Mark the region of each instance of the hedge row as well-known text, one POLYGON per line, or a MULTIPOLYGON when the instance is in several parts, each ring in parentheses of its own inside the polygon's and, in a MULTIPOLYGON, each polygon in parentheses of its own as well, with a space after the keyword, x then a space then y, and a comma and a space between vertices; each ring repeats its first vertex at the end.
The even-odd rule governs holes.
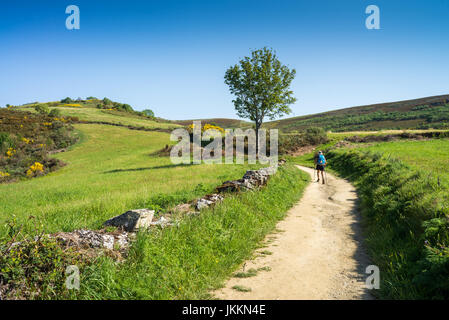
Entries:
POLYGON ((425 173, 414 170, 402 162, 379 154, 356 150, 335 150, 328 153, 332 168, 355 182, 361 201, 361 208, 365 230, 366 243, 374 264, 380 267, 381 283, 379 297, 389 299, 449 299, 449 191, 440 185, 437 178, 425 173))

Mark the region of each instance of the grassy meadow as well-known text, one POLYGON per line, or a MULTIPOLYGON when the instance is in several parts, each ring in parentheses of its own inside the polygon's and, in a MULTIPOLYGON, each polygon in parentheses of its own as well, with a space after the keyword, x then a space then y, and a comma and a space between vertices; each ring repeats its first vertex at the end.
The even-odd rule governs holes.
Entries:
MULTIPOLYGON (((99 228, 106 219, 131 209, 155 206, 165 206, 193 199, 211 191, 223 181, 239 178, 249 169, 247 165, 192 165, 179 166, 173 165, 168 157, 151 156, 151 154, 169 144, 169 134, 161 132, 150 132, 131 130, 125 128, 92 124, 79 124, 75 126, 81 136, 81 141, 65 152, 53 156, 65 162, 66 166, 46 176, 9 184, 0 184, 0 224, 15 216, 19 223, 25 223, 31 215, 41 220, 47 232, 69 231, 81 228, 99 228)), ((1 234, 5 229, 0 229, 1 234)))
MULTIPOLYGON (((77 117, 81 120, 96 122, 105 122, 115 124, 130 125, 138 127, 143 127, 151 129, 170 129, 180 127, 180 125, 174 123, 159 121, 148 119, 122 111, 114 110, 99 109, 94 107, 65 107, 63 105, 56 107, 50 107, 49 110, 55 109, 60 110, 62 116, 68 116, 77 117)), ((27 106, 15 107, 19 110, 35 112, 34 107, 35 106, 29 105, 27 106)))
POLYGON ((378 152, 390 157, 399 159, 412 167, 415 170, 431 175, 435 177, 440 177, 440 181, 449 187, 449 139, 433 139, 435 140, 417 141, 400 141, 380 143, 362 148, 374 152, 378 152))
POLYGON ((257 192, 247 192, 228 197, 218 206, 203 211, 199 216, 186 219, 177 227, 163 229, 158 232, 139 233, 126 261, 122 264, 116 264, 109 258, 101 258, 95 264, 81 271, 81 287, 79 292, 73 294, 72 298, 87 299, 205 299, 210 298, 210 291, 222 286, 227 277, 235 271, 243 261, 252 257, 254 250, 260 247, 265 235, 274 230, 276 223, 285 216, 286 212, 299 198, 310 179, 308 175, 290 164, 278 169, 277 174, 271 178, 266 187, 257 192))

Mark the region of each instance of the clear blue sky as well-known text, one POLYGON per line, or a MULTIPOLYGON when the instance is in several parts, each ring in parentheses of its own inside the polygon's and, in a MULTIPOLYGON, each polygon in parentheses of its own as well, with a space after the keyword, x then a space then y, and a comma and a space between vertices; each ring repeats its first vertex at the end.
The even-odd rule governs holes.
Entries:
POLYGON ((268 46, 276 50, 281 61, 297 70, 297 76, 293 83, 293 89, 298 100, 292 107, 293 115, 302 115, 351 106, 449 93, 449 0, 422 1, 376 0, 307 1, 259 0, 181 0, 138 1, 88 0, 66 1, 58 0, 24 1, 16 0, 0 2, 0 105, 11 104, 16 105, 36 101, 54 101, 68 96, 73 98, 90 96, 103 97, 130 104, 137 110, 152 108, 158 116, 170 119, 218 117, 236 117, 229 93, 223 79, 225 70, 253 49, 268 46), (79 5, 82 29, 69 31, 65 27, 65 7, 71 4, 79 5), (365 7, 371 3, 380 7, 380 30, 366 30, 365 25, 365 7))

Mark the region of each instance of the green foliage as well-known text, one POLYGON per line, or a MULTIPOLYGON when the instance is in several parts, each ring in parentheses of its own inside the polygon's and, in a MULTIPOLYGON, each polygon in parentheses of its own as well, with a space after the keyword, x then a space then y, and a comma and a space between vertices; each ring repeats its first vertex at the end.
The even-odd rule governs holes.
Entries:
POLYGON ((291 83, 294 78, 296 73, 295 69, 290 70, 287 66, 281 64, 275 53, 272 49, 264 48, 250 52, 252 57, 246 57, 237 64, 231 67, 226 71, 225 78, 225 83, 229 86, 230 92, 236 97, 233 101, 236 110, 239 117, 249 119, 255 123, 256 130, 258 130, 266 117, 272 120, 280 116, 291 113, 289 105, 296 101, 290 88, 291 83))
POLYGON ((370 107, 367 111, 361 107, 338 110, 314 115, 284 119, 267 124, 268 127, 277 127, 284 132, 289 132, 300 131, 312 126, 321 127, 327 131, 331 130, 336 132, 351 131, 359 131, 389 129, 449 129, 449 104, 441 105, 424 105, 417 108, 412 108, 406 109, 403 107, 397 108, 393 105, 384 108, 385 110, 370 107))
POLYGON ((61 100, 60 102, 65 104, 69 104, 75 102, 69 97, 66 98, 61 100))
POLYGON ((64 148, 75 143, 77 139, 74 135, 72 126, 68 123, 70 119, 62 119, 66 122, 56 121, 49 115, 10 110, 6 109, 0 109, 0 118, 7 121, 0 122, 0 172, 9 174, 4 177, 0 177, 0 182, 4 182, 29 176, 27 172, 30 167, 37 162, 44 166, 43 172, 38 172, 30 176, 42 175, 54 171, 60 167, 63 163, 55 159, 48 157, 48 153, 53 150, 64 148))
POLYGON ((0 299, 66 299, 71 297, 72 293, 69 292, 64 285, 66 277, 65 272, 67 267, 71 265, 76 265, 80 270, 86 265, 87 261, 78 253, 70 249, 63 249, 56 240, 42 234, 42 226, 40 226, 38 232, 40 235, 36 237, 31 237, 21 233, 21 226, 18 225, 14 219, 7 223, 8 232, 6 236, 0 238, 0 290, 0 299))
POLYGON ((102 101, 104 106, 109 106, 113 105, 113 102, 109 99, 105 97, 102 101))
POLYGON ((323 144, 328 142, 328 140, 326 132, 322 128, 316 127, 310 127, 305 130, 304 137, 305 142, 310 145, 314 145, 323 144))
POLYGON ((58 109, 55 108, 53 109, 49 112, 49 116, 52 117, 60 117, 61 115, 61 111, 58 109))
POLYGON ((361 200, 361 206, 366 228, 366 241, 374 264, 378 265, 381 271, 380 297, 391 299, 449 299, 449 235, 448 222, 449 210, 447 206, 449 195, 446 188, 442 187, 434 174, 422 170, 414 170, 402 162, 387 155, 363 151, 348 151, 336 150, 328 153, 328 158, 332 168, 355 181, 361 200))
POLYGON ((150 117, 154 117, 155 115, 153 111, 149 109, 145 109, 147 110, 143 110, 142 113, 147 116, 150 117))
POLYGON ((256 192, 247 192, 226 198, 221 204, 211 209, 202 210, 201 215, 184 218, 177 227, 167 228, 146 233, 140 232, 129 253, 127 260, 121 264, 115 264, 109 260, 97 263, 83 273, 87 276, 81 283, 81 289, 77 298, 86 299, 208 299, 210 290, 219 287, 260 245, 266 234, 272 231, 279 220, 283 218, 288 209, 298 200, 309 180, 309 176, 293 166, 287 165, 279 169, 277 174, 270 179, 268 186, 256 192))
POLYGON ((50 110, 48 106, 44 104, 40 104, 36 106, 35 107, 36 112, 37 112, 41 114, 45 115, 49 114, 50 110))

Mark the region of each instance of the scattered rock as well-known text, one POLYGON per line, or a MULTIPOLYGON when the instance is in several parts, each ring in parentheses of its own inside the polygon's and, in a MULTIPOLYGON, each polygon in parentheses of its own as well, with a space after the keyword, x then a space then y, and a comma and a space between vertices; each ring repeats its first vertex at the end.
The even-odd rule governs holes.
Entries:
POLYGON ((159 226, 163 228, 167 226, 170 226, 174 224, 170 222, 171 220, 166 218, 163 216, 162 216, 156 221, 151 223, 152 226, 159 226))
POLYGON ((218 194, 210 194, 212 195, 207 195, 202 198, 201 198, 196 201, 195 208, 198 210, 202 210, 200 209, 206 208, 218 202, 223 200, 223 196, 222 196, 218 194))
POLYGON ((282 166, 286 163, 286 159, 281 158, 281 159, 278 160, 278 166, 282 166))
POLYGON ((170 211, 173 213, 182 213, 180 214, 188 213, 192 211, 192 207, 191 204, 187 203, 183 203, 176 206, 170 211))
POLYGON ((151 224, 155 211, 146 209, 137 209, 135 210, 131 210, 124 213, 118 216, 112 218, 108 220, 104 223, 104 226, 114 226, 119 228, 128 232, 134 232, 141 228, 148 228, 151 224))
POLYGON ((61 232, 50 236, 56 239, 66 246, 72 246, 84 248, 105 248, 113 251, 115 245, 122 249, 127 247, 129 242, 128 235, 126 232, 115 233, 108 233, 104 231, 97 231, 82 229, 71 232, 61 232))
POLYGON ((216 188, 218 193, 229 192, 237 192, 245 190, 251 190, 257 187, 265 185, 267 183, 269 176, 273 175, 276 171, 276 167, 269 167, 256 170, 248 170, 245 174, 242 179, 224 182, 222 185, 216 188))

